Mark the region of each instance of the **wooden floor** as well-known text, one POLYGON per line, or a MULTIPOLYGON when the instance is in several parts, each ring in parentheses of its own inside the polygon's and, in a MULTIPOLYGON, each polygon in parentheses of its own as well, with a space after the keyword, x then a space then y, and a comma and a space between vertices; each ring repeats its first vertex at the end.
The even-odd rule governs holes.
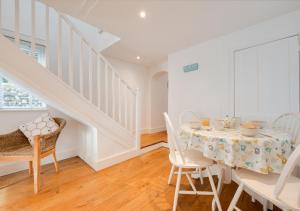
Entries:
POLYGON ((159 132, 150 134, 142 134, 141 137, 141 148, 142 148, 153 145, 154 144, 162 142, 167 142, 167 132, 165 131, 161 131, 163 132, 159 132))
MULTIPOLYGON (((65 160, 60 163, 60 172, 56 175, 53 165, 42 166, 42 192, 37 195, 33 195, 33 182, 32 178, 28 176, 27 171, 19 172, 8 176, 0 177, 0 210, 24 210, 28 211, 43 210, 52 210, 50 211, 62 210, 67 211, 72 210, 102 210, 113 211, 117 210, 142 211, 150 211, 171 210, 172 206, 174 190, 174 177, 172 185, 167 186, 167 178, 170 168, 167 149, 162 148, 139 157, 135 158, 112 167, 96 173, 91 169, 78 157, 65 160)), ((179 196, 178 210, 189 211, 198 210, 211 210, 211 196, 179 196)), ((263 209, 259 203, 251 203, 249 195, 243 193, 238 204, 243 211, 258 211, 263 209)), ((229 185, 225 185, 221 195, 221 202, 224 210, 226 210, 237 187, 234 183, 229 185)), ((208 181, 205 179, 205 185, 202 189, 208 190, 208 181)), ((184 180, 185 185, 188 183, 184 180)))

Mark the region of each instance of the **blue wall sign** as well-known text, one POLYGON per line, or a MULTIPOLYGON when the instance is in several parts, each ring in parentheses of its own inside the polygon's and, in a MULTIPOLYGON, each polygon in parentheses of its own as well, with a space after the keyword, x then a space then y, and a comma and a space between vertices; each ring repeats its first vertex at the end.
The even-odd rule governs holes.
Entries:
POLYGON ((197 71, 199 66, 198 63, 194 63, 193 64, 185 65, 183 68, 183 70, 186 74, 186 72, 197 71))

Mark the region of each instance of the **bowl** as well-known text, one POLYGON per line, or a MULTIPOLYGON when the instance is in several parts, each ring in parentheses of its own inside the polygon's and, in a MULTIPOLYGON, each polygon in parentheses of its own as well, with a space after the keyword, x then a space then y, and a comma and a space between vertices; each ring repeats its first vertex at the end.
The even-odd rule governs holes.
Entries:
POLYGON ((267 122, 266 121, 255 120, 251 121, 250 122, 254 124, 261 129, 265 128, 267 126, 267 122))
POLYGON ((257 135, 259 133, 260 127, 252 122, 249 122, 242 124, 240 128, 240 131, 243 136, 253 137, 257 135))
POLYGON ((192 121, 194 122, 190 122, 190 126, 192 130, 193 129, 200 130, 202 125, 201 124, 199 121, 192 121))
POLYGON ((244 136, 251 137, 255 137, 259 132, 259 128, 245 128, 241 127, 240 130, 241 134, 244 136))

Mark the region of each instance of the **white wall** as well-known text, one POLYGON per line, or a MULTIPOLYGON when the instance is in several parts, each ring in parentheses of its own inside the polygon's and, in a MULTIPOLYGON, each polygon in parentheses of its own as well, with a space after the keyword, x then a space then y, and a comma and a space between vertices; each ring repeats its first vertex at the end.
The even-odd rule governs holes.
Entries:
POLYGON ((223 116, 227 114, 233 115, 233 51, 239 49, 297 34, 300 32, 300 10, 275 18, 247 28, 194 46, 171 54, 168 57, 169 81, 169 102, 168 109, 172 119, 176 118, 182 110, 187 109, 195 110, 209 117, 223 116), (182 69, 184 65, 195 63, 199 62, 199 71, 184 73, 182 69))
MULTIPOLYGON (((81 123, 62 113, 52 108, 49 108, 49 112, 55 117, 60 117, 66 119, 67 123, 58 140, 57 145, 57 156, 58 160, 69 158, 77 155, 78 147, 78 143, 80 136, 79 130, 78 129, 81 125, 81 123)), ((1 110, 0 113, 0 134, 4 134, 16 130, 21 124, 29 122, 33 120, 37 117, 44 112, 47 112, 47 110, 33 111, 5 111, 1 110)), ((0 176, 22 170, 28 168, 28 162, 4 162, 0 164, 0 176)), ((53 161, 51 157, 43 159, 43 163, 48 163, 53 161)))
POLYGON ((92 44, 95 49, 99 52, 100 52, 109 47, 120 40, 120 38, 114 35, 107 32, 101 31, 103 32, 99 33, 102 29, 98 27, 98 28, 91 25, 82 21, 71 16, 67 16, 74 26, 78 29, 88 42, 92 44))

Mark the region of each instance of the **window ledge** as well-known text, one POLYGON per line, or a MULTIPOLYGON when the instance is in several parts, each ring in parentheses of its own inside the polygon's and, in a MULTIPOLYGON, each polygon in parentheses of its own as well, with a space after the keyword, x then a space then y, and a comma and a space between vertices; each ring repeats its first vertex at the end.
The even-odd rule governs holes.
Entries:
POLYGON ((0 112, 25 112, 30 111, 28 112, 33 111, 46 111, 50 110, 46 107, 47 108, 0 108, 0 112))

